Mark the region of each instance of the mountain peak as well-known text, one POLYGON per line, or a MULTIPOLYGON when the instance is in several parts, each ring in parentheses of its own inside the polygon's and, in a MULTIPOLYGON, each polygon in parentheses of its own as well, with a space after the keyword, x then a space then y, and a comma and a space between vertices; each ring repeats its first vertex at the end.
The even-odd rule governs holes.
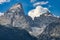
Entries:
POLYGON ((21 3, 17 3, 13 5, 9 10, 5 12, 3 17, 0 17, 1 19, 0 20, 2 20, 0 23, 4 25, 10 24, 9 25, 13 25, 14 22, 15 22, 15 20, 19 20, 21 16, 21 19, 26 17, 24 17, 24 11, 23 11, 23 8, 21 3), (4 20, 7 20, 7 21, 4 20), (7 22, 8 21, 8 22, 7 22), (2 23, 1 22, 2 22, 2 23))
POLYGON ((20 13, 24 12, 23 9, 22 4, 20 3, 16 3, 16 4, 12 6, 9 10, 9 11, 16 12, 20 12, 20 13))
POLYGON ((13 5, 5 14, 6 15, 21 15, 19 16, 24 15, 24 11, 21 3, 17 3, 13 5))
POLYGON ((20 9, 22 8, 22 4, 21 3, 17 3, 10 8, 11 9, 21 8, 20 9))

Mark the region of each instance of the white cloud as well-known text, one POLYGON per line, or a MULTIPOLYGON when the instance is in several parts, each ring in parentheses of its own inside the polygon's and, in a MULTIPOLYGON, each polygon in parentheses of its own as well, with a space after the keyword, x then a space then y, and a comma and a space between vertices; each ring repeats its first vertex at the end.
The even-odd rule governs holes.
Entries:
POLYGON ((34 20, 35 17, 38 17, 44 13, 45 13, 50 10, 47 9, 49 8, 45 8, 41 6, 37 6, 36 8, 28 12, 28 16, 29 16, 34 20))
POLYGON ((37 0, 30 0, 31 2, 35 2, 37 0))
POLYGON ((4 15, 5 14, 0 12, 0 16, 4 15))
POLYGON ((44 5, 48 3, 48 1, 44 2, 46 1, 42 1, 40 2, 34 3, 33 6, 42 5, 44 5))
POLYGON ((5 2, 10 2, 10 0, 0 0, 0 4, 4 3, 5 2))

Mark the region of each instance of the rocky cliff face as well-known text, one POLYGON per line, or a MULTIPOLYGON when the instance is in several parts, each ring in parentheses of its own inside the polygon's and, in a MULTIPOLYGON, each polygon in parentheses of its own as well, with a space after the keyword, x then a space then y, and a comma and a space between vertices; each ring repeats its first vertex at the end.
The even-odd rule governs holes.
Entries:
MULTIPOLYGON (((60 22, 60 19, 56 17, 52 16, 48 16, 41 15, 40 17, 36 17, 33 22, 33 24, 30 24, 34 26, 31 26, 32 31, 31 34, 35 36, 38 36, 45 31, 46 27, 50 24, 54 22, 55 23, 56 22, 60 22)), ((49 27, 53 27, 53 28, 55 27, 51 26, 49 27)), ((45 14, 47 15, 47 13, 45 14)), ((51 14, 50 13, 50 15, 51 15, 51 14)), ((57 24, 56 23, 56 25, 57 25, 57 24)), ((51 30, 51 29, 50 28, 50 30, 51 30)), ((60 31, 59 30, 59 32, 60 32, 60 31)))
POLYGON ((11 26, 11 27, 16 27, 20 29, 24 29, 29 32, 28 32, 29 34, 38 38, 38 40, 49 40, 51 37, 60 37, 60 36, 57 35, 60 35, 59 33, 60 31, 59 31, 59 28, 60 28, 60 18, 55 17, 54 15, 51 14, 50 12, 47 12, 41 15, 39 17, 35 17, 33 21, 31 17, 27 15, 28 16, 24 15, 24 11, 23 9, 21 3, 18 3, 14 5, 7 12, 5 12, 3 16, 0 16, 0 23, 1 25, 4 25, 8 27, 9 26, 10 27, 11 26), (56 29, 58 29, 56 30, 56 29), (50 30, 48 31, 48 30, 50 30), (55 32, 55 31, 57 31, 55 32), (55 33, 55 34, 54 33, 55 33), (57 34, 56 33, 57 33, 57 34), (55 34, 56 34, 56 35, 55 34))
POLYGON ((3 15, 5 16, 1 17, 0 18, 0 24, 5 25, 10 25, 16 27, 22 27, 23 28, 28 27, 29 24, 27 22, 25 18, 24 11, 21 4, 19 3, 18 3, 14 5, 3 15))

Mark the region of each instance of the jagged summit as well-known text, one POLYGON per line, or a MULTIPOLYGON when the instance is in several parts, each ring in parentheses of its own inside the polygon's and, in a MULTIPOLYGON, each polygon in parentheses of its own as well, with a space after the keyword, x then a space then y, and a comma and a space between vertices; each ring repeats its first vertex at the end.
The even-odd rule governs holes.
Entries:
POLYGON ((15 4, 6 12, 5 12, 3 17, 0 17, 0 24, 5 25, 9 25, 17 27, 22 27, 23 25, 24 28, 28 26, 26 26, 27 24, 24 14, 24 11, 21 3, 17 3, 15 4), (25 25, 24 26, 24 24, 25 24, 25 25))
POLYGON ((10 8, 11 9, 21 8, 20 9, 22 8, 22 4, 21 3, 17 3, 10 8))
POLYGON ((24 12, 23 9, 23 8, 21 3, 17 3, 11 7, 10 10, 12 10, 12 12, 17 12, 15 11, 22 13, 20 12, 24 12))
POLYGON ((23 8, 21 3, 17 3, 13 5, 5 14, 6 15, 10 15, 12 14, 17 15, 21 15, 19 16, 24 15, 24 13, 23 8))

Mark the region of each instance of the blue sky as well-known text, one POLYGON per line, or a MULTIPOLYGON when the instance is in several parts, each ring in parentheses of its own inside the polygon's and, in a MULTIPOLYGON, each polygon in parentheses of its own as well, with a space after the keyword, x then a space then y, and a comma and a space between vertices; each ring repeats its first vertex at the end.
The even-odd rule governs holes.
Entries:
MULTIPOLYGON (((11 0, 7 1, 7 0, 5 2, 1 2, 0 5, 0 12, 6 12, 10 7, 16 3, 20 3, 18 2, 22 3, 25 14, 27 15, 29 11, 35 8, 37 6, 33 6, 33 4, 44 1, 45 3, 47 1, 49 3, 45 4, 44 4, 40 6, 46 7, 50 10, 52 14, 54 14, 58 16, 60 16, 60 0, 11 0)), ((4 1, 5 0, 3 0, 3 1, 4 1)))

